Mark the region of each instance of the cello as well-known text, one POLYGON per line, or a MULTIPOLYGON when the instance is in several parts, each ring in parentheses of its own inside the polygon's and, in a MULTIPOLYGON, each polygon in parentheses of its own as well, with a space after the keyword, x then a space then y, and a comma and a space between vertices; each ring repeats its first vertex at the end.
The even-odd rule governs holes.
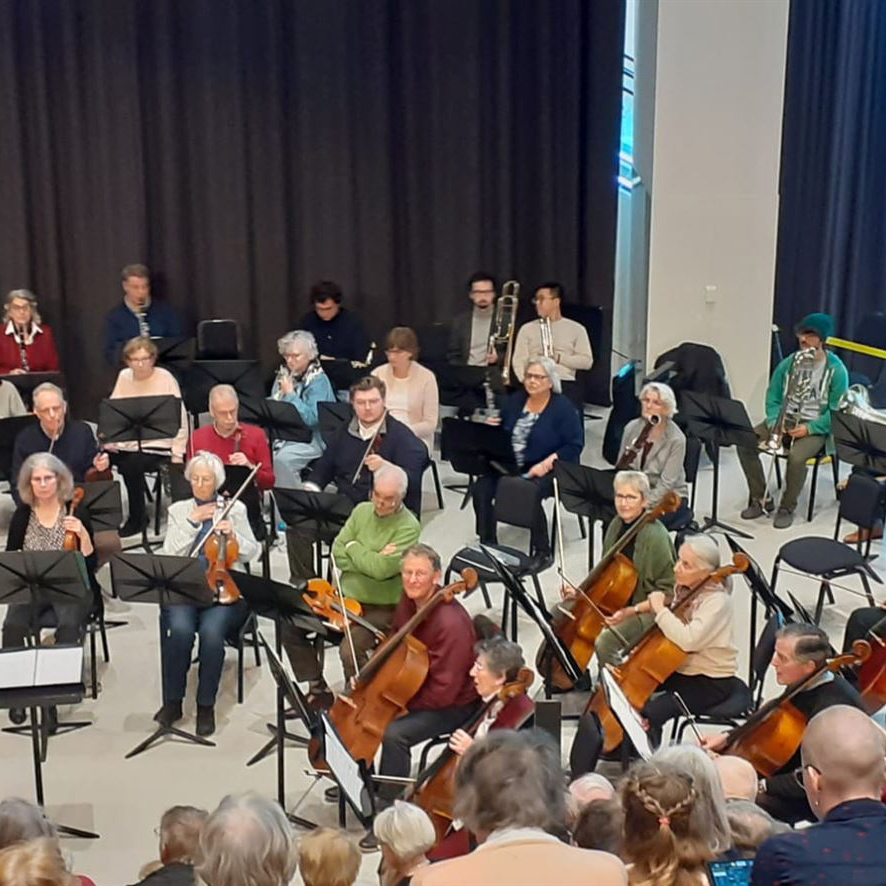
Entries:
POLYGON ((857 673, 857 687, 864 703, 865 709, 868 714, 872 715, 886 705, 886 615, 885 617, 867 631, 866 640, 872 649, 868 658, 862 662, 857 673))
MULTIPOLYGON (((391 722, 408 712, 407 705, 424 683, 429 669, 428 648, 411 634, 438 605, 451 603, 456 595, 473 589, 478 583, 477 573, 472 569, 464 569, 460 581, 435 590, 431 596, 399 630, 382 643, 354 679, 354 685, 350 693, 338 695, 328 714, 342 741, 355 759, 371 763, 391 722)), ((318 739, 314 736, 309 743, 308 756, 313 768, 324 770, 328 768, 318 739)))
MULTIPOLYGON (((689 654, 666 636, 657 624, 653 625, 623 653, 624 658, 622 664, 611 670, 632 707, 641 710, 661 684, 676 671, 689 654)), ((604 752, 610 753, 617 748, 624 737, 621 725, 610 710, 602 684, 592 696, 584 713, 593 712, 598 716, 604 733, 604 752)), ((718 582, 730 575, 746 571, 750 562, 745 554, 735 553, 732 563, 724 565, 674 601, 671 611, 678 616, 687 610, 691 602, 710 582, 718 582)))
MULTIPOLYGON (((448 746, 436 760, 419 773, 404 799, 420 807, 428 814, 435 828, 438 844, 448 835, 453 823, 453 807, 455 792, 455 774, 460 756, 448 746)), ((534 680, 534 674, 530 668, 521 668, 516 680, 506 684, 464 724, 461 728, 473 737, 477 729, 494 705, 499 702, 507 703, 510 699, 526 693, 534 680)))
MULTIPOLYGON (((670 490, 656 506, 638 518, 603 556, 576 590, 575 603, 570 611, 561 606, 556 607, 566 617, 552 627, 563 644, 568 647, 581 671, 586 670, 594 651, 597 638, 606 626, 605 619, 626 605, 635 591, 638 578, 635 566, 621 551, 638 536, 643 527, 664 515, 676 511, 680 505, 680 497, 670 490)), ((549 648, 546 641, 540 645, 536 658, 536 667, 543 673, 550 670, 552 685, 561 691, 573 688, 573 683, 549 648)))
POLYGON ((799 693, 810 686, 823 673, 836 671, 844 667, 866 662, 871 656, 871 646, 866 640, 857 640, 853 645, 853 651, 827 660, 808 676, 788 686, 780 696, 765 704, 743 724, 727 733, 726 742, 721 753, 742 757, 752 764, 757 772, 764 777, 771 777, 787 764, 800 746, 807 723, 806 716, 790 701, 799 693))

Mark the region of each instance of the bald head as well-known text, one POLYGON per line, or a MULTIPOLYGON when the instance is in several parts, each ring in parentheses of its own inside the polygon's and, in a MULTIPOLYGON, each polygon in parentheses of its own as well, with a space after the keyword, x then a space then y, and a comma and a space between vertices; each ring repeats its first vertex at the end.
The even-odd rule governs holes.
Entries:
POLYGON ((886 734, 864 711, 845 705, 837 705, 828 708, 812 718, 805 732, 801 747, 806 789, 812 808, 821 817, 837 804, 851 799, 880 797, 886 765, 886 734))
POLYGON ((727 755, 715 757, 714 762, 726 799, 741 799, 755 801, 758 790, 758 779, 757 774, 752 764, 743 758, 727 755))

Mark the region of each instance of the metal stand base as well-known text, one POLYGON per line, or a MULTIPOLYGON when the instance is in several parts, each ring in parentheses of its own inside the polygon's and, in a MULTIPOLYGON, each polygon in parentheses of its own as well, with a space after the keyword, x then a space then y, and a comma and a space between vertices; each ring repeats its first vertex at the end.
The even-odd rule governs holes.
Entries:
POLYGON ((173 736, 195 744, 204 746, 215 747, 215 743, 207 739, 185 731, 172 726, 161 725, 155 732, 125 755, 125 759, 129 759, 139 754, 148 749, 156 742, 167 736, 173 736))

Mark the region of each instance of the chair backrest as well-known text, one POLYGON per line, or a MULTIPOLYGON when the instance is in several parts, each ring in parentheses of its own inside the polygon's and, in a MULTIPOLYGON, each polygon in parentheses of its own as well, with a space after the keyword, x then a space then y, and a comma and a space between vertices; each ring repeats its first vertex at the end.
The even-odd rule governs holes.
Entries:
POLYGON ((197 340, 198 358, 207 360, 220 359, 238 359, 241 351, 241 339, 238 321, 231 319, 212 319, 200 321, 197 327, 197 340))
POLYGON ((776 634, 786 621, 780 612, 775 612, 767 620, 754 648, 752 655, 752 671, 753 681, 750 687, 752 695, 756 698, 760 695, 765 678, 775 650, 776 634))
POLYGON ((504 476, 499 481, 495 499, 495 520, 499 522, 523 528, 531 528, 540 494, 540 487, 531 480, 516 476, 504 476))
POLYGON ((850 477, 847 485, 840 495, 835 538, 839 532, 840 521, 846 520, 864 529, 872 529, 882 513, 884 494, 884 486, 873 477, 860 473, 853 473, 850 477))

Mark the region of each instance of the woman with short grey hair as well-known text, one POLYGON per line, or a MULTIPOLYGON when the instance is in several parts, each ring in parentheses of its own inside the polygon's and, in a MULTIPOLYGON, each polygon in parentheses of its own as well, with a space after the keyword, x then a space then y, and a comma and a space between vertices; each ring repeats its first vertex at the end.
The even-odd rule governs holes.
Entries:
POLYGON ((320 456, 326 447, 319 429, 319 403, 335 401, 335 394, 331 382, 322 368, 318 353, 318 346, 312 333, 304 330, 295 330, 287 333, 278 340, 278 349, 284 361, 277 373, 270 395, 271 399, 286 403, 294 409, 303 422, 313 433, 309 442, 279 441, 275 443, 273 456, 276 485, 286 488, 298 488, 301 484, 301 473, 308 464, 320 456))
POLYGON ((380 886, 403 886, 410 883, 416 870, 428 863, 426 853, 433 848, 437 840, 435 829, 427 813, 419 807, 396 799, 393 805, 382 811, 375 818, 373 830, 382 854, 382 865, 380 871, 380 886))
POLYGON ((0 335, 0 375, 19 374, 30 372, 57 372, 60 368, 58 351, 51 328, 42 321, 38 309, 37 297, 28 289, 15 289, 7 294, 4 306, 3 323, 5 327, 0 335))
POLYGON ((189 482, 192 480, 195 470, 202 469, 211 472, 214 478, 214 487, 217 491, 224 485, 226 478, 225 468, 220 458, 213 453, 205 450, 200 450, 189 461, 184 470, 184 478, 189 482))

